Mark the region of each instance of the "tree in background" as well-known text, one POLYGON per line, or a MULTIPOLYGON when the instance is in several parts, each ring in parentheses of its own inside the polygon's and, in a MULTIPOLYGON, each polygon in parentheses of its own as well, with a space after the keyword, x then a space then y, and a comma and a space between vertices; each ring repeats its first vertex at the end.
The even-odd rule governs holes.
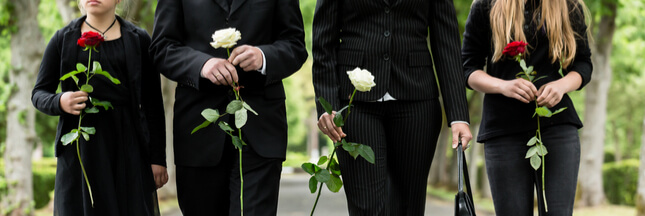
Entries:
POLYGON ((5 176, 9 193, 2 200, 8 204, 2 207, 3 213, 10 215, 31 215, 33 211, 32 202, 33 198, 31 164, 31 155, 33 146, 37 139, 34 122, 35 118, 35 111, 32 107, 30 99, 35 75, 39 68, 43 47, 43 42, 37 19, 38 12, 40 0, 9 0, 7 3, 10 16, 9 25, 16 29, 11 30, 11 67, 9 75, 10 83, 14 86, 9 97, 7 108, 7 131, 4 156, 5 162, 5 176))

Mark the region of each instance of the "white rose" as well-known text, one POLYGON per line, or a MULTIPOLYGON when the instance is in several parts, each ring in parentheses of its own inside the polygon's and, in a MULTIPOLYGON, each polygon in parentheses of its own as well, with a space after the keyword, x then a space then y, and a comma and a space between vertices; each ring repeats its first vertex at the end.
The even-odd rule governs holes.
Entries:
POLYGON ((215 32, 212 36, 213 42, 210 43, 212 47, 216 48, 216 49, 221 47, 226 48, 230 48, 237 44, 237 41, 241 39, 241 33, 234 28, 225 28, 227 29, 222 29, 215 32))
POLYGON ((377 84, 374 83, 374 77, 369 71, 361 69, 358 67, 351 71, 347 71, 347 73, 351 82, 355 87, 358 91, 365 92, 370 91, 372 87, 373 87, 377 84))

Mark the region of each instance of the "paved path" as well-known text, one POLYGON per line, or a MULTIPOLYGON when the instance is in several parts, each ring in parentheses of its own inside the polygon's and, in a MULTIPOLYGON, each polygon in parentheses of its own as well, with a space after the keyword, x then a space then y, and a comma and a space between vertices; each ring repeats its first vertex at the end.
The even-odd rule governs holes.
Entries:
MULTIPOLYGON (((308 184, 309 174, 283 174, 281 182, 280 195, 278 207, 278 216, 308 216, 315 200, 316 194, 309 193, 308 184)), ((316 210, 315 215, 324 216, 341 216, 348 215, 346 204, 346 200, 343 189, 337 193, 332 193, 325 187, 323 191, 316 210)), ((425 215, 448 216, 454 215, 453 210, 453 202, 444 201, 428 198, 426 201, 426 211, 425 215)), ((174 209, 164 213, 163 216, 181 216, 179 209, 174 209)))

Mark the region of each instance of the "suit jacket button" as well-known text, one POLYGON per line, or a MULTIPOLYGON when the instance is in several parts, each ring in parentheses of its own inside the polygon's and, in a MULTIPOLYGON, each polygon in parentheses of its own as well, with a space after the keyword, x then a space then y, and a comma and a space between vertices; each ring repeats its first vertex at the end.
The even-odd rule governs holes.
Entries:
POLYGON ((390 31, 385 30, 387 31, 384 32, 384 36, 387 37, 389 37, 391 35, 390 31))
POLYGON ((385 8, 385 13, 390 13, 390 8, 385 8))
POLYGON ((384 54, 383 59, 386 61, 388 61, 390 58, 389 54, 384 54))

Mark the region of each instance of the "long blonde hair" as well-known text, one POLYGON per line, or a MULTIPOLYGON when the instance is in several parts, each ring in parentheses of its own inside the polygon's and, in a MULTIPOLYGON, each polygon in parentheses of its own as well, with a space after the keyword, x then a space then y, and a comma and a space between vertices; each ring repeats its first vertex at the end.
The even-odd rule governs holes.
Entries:
MULTIPOLYGON (((581 15, 588 15, 588 10, 583 0, 541 0, 541 3, 537 9, 541 12, 538 29, 545 28, 549 42, 549 56, 552 62, 561 61, 563 69, 569 66, 575 57, 576 51, 576 37, 581 37, 573 29, 569 15, 569 12, 574 10, 581 15), (576 1, 580 8, 575 8, 569 9, 569 1, 576 1)), ((525 21, 524 16, 525 0, 493 0, 490 15, 490 20, 492 32, 492 38, 494 50, 493 63, 501 59, 504 47, 511 41, 527 41, 522 27, 525 21)), ((583 17, 590 18, 588 16, 583 17)))

